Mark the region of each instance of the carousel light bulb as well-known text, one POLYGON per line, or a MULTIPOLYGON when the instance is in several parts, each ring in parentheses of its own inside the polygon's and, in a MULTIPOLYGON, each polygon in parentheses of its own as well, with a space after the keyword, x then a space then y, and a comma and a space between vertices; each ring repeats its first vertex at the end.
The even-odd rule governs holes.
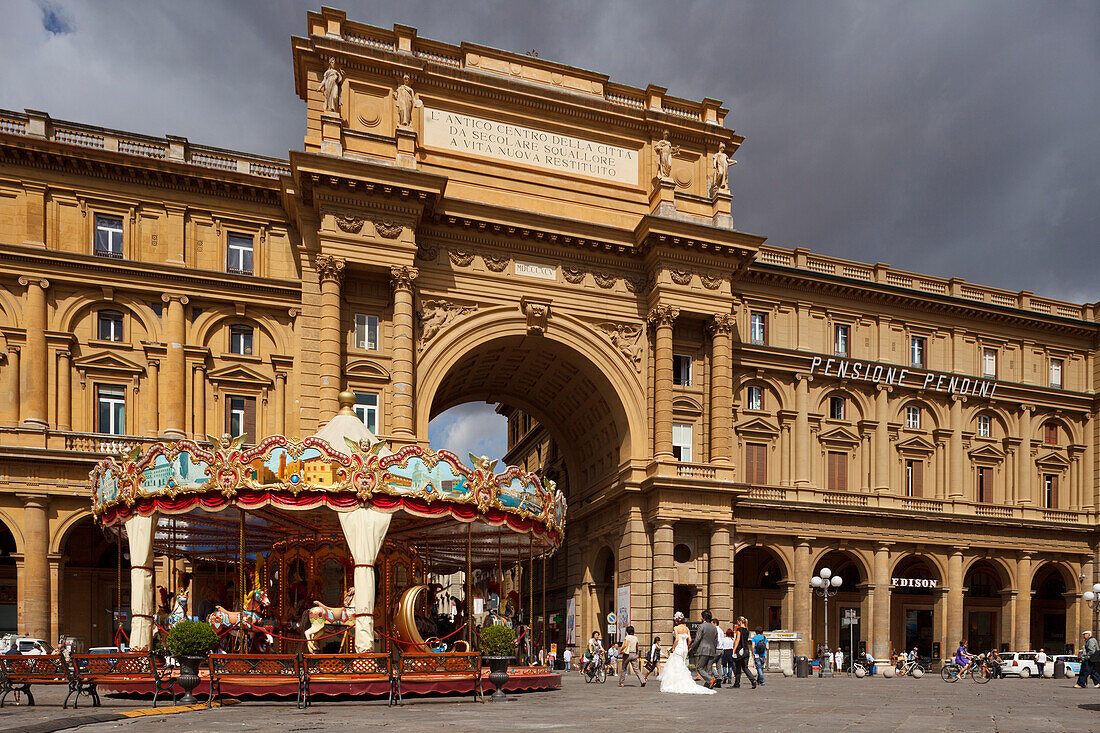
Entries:
POLYGON ((838 587, 843 583, 842 577, 838 575, 831 578, 831 583, 833 587, 838 587))
POLYGON ((1087 591, 1083 593, 1083 599, 1088 602, 1092 602, 1096 598, 1096 594, 1091 591, 1087 591))
POLYGON ((817 576, 813 576, 811 580, 811 585, 815 588, 820 588, 823 582, 821 577, 817 576))
POLYGON ((832 576, 832 571, 827 567, 820 569, 819 573, 820 577, 827 580, 832 576))

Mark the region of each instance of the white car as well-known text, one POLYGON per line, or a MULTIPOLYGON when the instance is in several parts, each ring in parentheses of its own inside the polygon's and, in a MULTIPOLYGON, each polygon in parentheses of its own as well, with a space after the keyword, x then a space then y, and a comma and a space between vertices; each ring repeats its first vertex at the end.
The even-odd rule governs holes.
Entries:
POLYGON ((27 654, 33 650, 35 644, 38 643, 45 654, 51 654, 51 647, 45 640, 29 637, 9 635, 0 640, 0 653, 5 653, 15 646, 23 654, 27 654))
MULTIPOLYGON (((1002 671, 1004 675, 1025 678, 1033 677, 1039 675, 1038 665, 1036 661, 1037 652, 1031 651, 1029 652, 1007 652, 1002 654, 1002 671)), ((1044 666, 1044 675, 1053 673, 1053 660, 1048 655, 1048 660, 1044 666)))

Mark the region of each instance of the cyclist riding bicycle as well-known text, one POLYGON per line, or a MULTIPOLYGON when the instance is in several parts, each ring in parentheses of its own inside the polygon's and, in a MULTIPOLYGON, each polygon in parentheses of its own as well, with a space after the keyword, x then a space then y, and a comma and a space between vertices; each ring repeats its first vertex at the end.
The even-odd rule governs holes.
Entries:
POLYGON ((586 670, 591 665, 597 665, 601 663, 604 657, 604 652, 600 638, 600 631, 594 631, 588 643, 584 656, 584 665, 581 670, 586 670))
POLYGON ((967 642, 965 639, 960 641, 960 644, 956 651, 954 661, 960 668, 960 676, 967 671, 975 657, 967 652, 967 642))
POLYGON ((916 662, 919 658, 917 647, 914 647, 907 656, 907 662, 916 662))

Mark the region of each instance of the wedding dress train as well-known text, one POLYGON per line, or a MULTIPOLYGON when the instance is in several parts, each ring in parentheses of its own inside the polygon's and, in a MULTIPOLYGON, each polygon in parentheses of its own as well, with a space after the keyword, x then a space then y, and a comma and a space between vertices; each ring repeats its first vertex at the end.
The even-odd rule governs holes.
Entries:
POLYGON ((687 652, 689 644, 690 636, 686 634, 678 634, 676 643, 660 675, 660 691, 683 694, 716 694, 715 690, 696 684, 687 663, 687 652))

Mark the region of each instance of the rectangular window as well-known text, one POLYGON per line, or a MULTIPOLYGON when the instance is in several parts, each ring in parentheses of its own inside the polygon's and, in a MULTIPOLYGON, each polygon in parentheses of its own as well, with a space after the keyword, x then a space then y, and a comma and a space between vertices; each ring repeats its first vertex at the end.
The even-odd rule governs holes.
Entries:
POLYGON ((977 467, 977 501, 980 503, 992 503, 992 468, 988 467, 977 467))
POLYGON ((846 401, 844 397, 835 395, 830 398, 830 418, 836 420, 845 420, 846 405, 846 401))
POLYGON ((984 348, 982 354, 982 376, 995 378, 997 375, 997 350, 992 348, 984 348))
POLYGON ((752 410, 763 410, 763 389, 759 386, 749 386, 747 389, 747 409, 752 410))
POLYGON ((121 386, 109 385, 98 385, 96 389, 97 409, 97 418, 96 431, 103 434, 120 435, 125 434, 125 388, 121 386))
POLYGON ((673 453, 676 460, 683 462, 692 462, 692 424, 674 423, 672 432, 673 444, 673 453))
POLYGON ((378 430, 378 420, 379 398, 378 393, 368 392, 355 392, 356 402, 354 409, 356 415, 372 433, 377 434, 378 430))
POLYGON ((256 435, 256 402, 254 397, 234 396, 229 395, 226 402, 226 432, 235 437, 243 435, 255 439, 256 435))
POLYGON ((253 329, 248 326, 238 326, 230 326, 230 352, 234 354, 245 355, 253 355, 253 329))
POLYGON ((977 419, 977 428, 978 436, 987 438, 991 436, 991 418, 987 415, 979 415, 977 419))
POLYGON ((236 234, 229 234, 227 238, 227 271, 236 274, 253 274, 253 238, 248 236, 236 234))
POLYGON ((692 361, 691 356, 685 355, 673 354, 673 379, 674 385, 681 386, 691 386, 692 380, 692 361))
POLYGON ((848 325, 838 325, 835 327, 834 350, 836 356, 849 356, 849 337, 850 333, 848 325))
POLYGON ((1058 476, 1055 474, 1044 474, 1044 494, 1043 494, 1044 508, 1056 508, 1058 499, 1058 476))
POLYGON ((1044 444, 1054 446, 1059 445, 1059 432, 1057 423, 1051 422, 1045 422, 1043 428, 1044 435, 1043 442, 1044 444))
POLYGON ((1063 360, 1059 359, 1051 359, 1049 364, 1050 378, 1050 387, 1063 388, 1063 360))
POLYGON ((378 350, 378 327, 379 321, 378 316, 362 314, 355 314, 355 327, 354 342, 356 348, 372 351, 378 350))
POLYGON ((757 485, 763 485, 767 484, 767 446, 764 444, 758 444, 748 443, 746 446, 745 477, 746 483, 757 485))
POLYGON ((926 358, 926 340, 923 338, 915 337, 911 339, 910 354, 911 366, 916 367, 924 367, 926 358))
POLYGON ((906 494, 907 497, 921 497, 923 494, 923 461, 919 460, 905 460, 905 466, 906 474, 905 478, 906 494))
POLYGON ((921 425, 921 411, 919 406, 911 405, 906 408, 906 427, 909 429, 920 429, 921 425))
POLYGON ((97 336, 99 340, 118 342, 123 341, 123 318, 121 313, 110 311, 99 311, 97 319, 97 336))
POLYGON ((767 345, 767 314, 760 312, 752 312, 750 315, 750 339, 752 344, 759 345, 767 345))
POLYGON ((827 455, 828 482, 827 486, 829 490, 842 491, 847 490, 848 486, 847 476, 848 460, 848 455, 843 452, 830 451, 827 455))
POLYGON ((96 228, 94 253, 98 256, 120 259, 123 257, 123 218, 96 214, 95 219, 96 228))

